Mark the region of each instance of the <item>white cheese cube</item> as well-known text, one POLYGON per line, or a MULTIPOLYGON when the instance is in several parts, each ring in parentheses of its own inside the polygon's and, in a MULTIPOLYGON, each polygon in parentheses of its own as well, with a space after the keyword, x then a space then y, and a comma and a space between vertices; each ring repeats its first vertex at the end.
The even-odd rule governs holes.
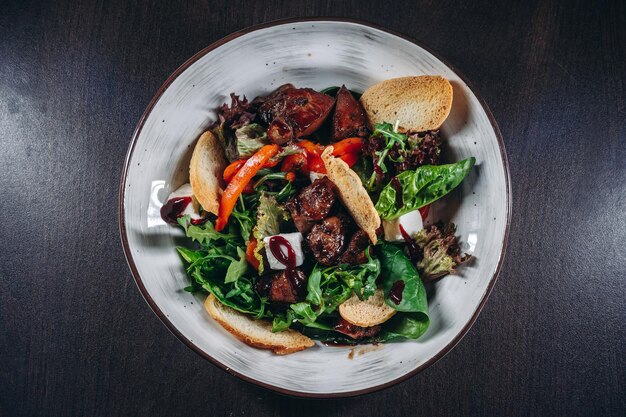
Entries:
POLYGON ((415 210, 389 221, 383 220, 384 237, 386 241, 395 242, 403 242, 404 240, 399 226, 401 225, 407 234, 411 237, 423 229, 423 224, 421 215, 419 210, 415 210))
POLYGON ((176 198, 191 197, 193 196, 193 194, 191 186, 189 183, 185 183, 187 184, 184 184, 174 191, 169 195, 168 200, 176 198))
MULTIPOLYGON (((302 265, 304 258, 302 247, 302 243, 303 237, 301 233, 297 232, 293 233, 290 233, 275 235, 283 238, 289 242, 295 253, 296 262, 296 266, 302 265)), ((270 268, 274 270, 282 270, 286 269, 286 265, 284 265, 275 258, 269 246, 270 239, 275 236, 271 236, 263 239, 266 251, 266 255, 270 268)), ((280 248, 284 255, 287 256, 287 251, 281 244, 280 248)))
POLYGON ((199 214, 199 204, 193 195, 191 184, 187 183, 181 186, 169 195, 168 200, 177 199, 188 197, 192 198, 192 203, 187 205, 184 210, 180 213, 180 217, 186 215, 190 215, 191 220, 196 220, 204 218, 199 214))

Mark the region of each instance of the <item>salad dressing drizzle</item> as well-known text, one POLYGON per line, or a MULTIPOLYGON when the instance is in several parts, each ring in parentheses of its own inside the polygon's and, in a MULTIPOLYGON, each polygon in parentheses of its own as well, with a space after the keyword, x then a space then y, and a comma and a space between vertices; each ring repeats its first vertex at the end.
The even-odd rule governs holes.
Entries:
POLYGON ((389 292, 389 300, 391 300, 394 304, 399 305, 402 300, 403 295, 403 291, 405 287, 405 284, 403 280, 399 280, 395 282, 394 283, 389 292))
POLYGON ((288 240, 281 236, 272 236, 269 240, 269 249, 278 262, 286 266, 286 276, 296 288, 301 288, 304 282, 303 282, 295 271, 296 265, 296 253, 288 240), (284 252, 282 248, 285 248, 284 252))
POLYGON ((420 261, 422 258, 422 253, 419 247, 414 239, 409 235, 401 224, 399 224, 399 229, 404 240, 405 240, 411 261, 415 263, 420 261))
MULTIPOLYGON (((167 223, 175 225, 178 225, 177 219, 184 216, 183 214, 188 205, 192 203, 192 199, 189 195, 184 197, 181 197, 169 199, 160 209, 160 215, 163 220, 167 223)), ((194 225, 198 225, 204 223, 206 219, 201 218, 199 219, 191 219, 191 223, 194 225)))
POLYGON ((401 183, 395 175, 391 180, 392 185, 395 190, 396 202, 396 204, 398 208, 402 208, 404 206, 403 197, 403 191, 401 183))

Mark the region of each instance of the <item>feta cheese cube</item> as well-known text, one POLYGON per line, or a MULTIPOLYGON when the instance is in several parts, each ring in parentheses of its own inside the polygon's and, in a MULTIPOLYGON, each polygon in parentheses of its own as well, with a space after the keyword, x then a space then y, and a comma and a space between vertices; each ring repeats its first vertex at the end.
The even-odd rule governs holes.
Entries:
MULTIPOLYGON (((296 266, 302 265, 304 258, 302 247, 302 243, 303 237, 301 233, 297 232, 293 233, 290 233, 275 235, 283 238, 289 242, 295 253, 296 261, 296 266)), ((266 250, 266 255, 270 268, 274 270, 283 270, 287 267, 284 265, 275 258, 269 247, 269 240, 275 236, 270 236, 263 239, 266 250)), ((282 245, 281 248, 286 257, 287 255, 286 250, 282 245)))
POLYGON ((181 186, 176 190, 169 195, 168 200, 177 199, 188 197, 192 199, 192 203, 187 205, 182 212, 180 212, 178 217, 181 217, 185 215, 190 215, 191 220, 198 220, 204 217, 200 215, 199 208, 199 204, 193 195, 191 184, 187 183, 181 186))
POLYGON ((383 220, 384 237, 386 241, 397 242, 403 242, 404 240, 399 226, 401 225, 409 236, 412 236, 424 228, 421 215, 419 210, 415 210, 389 221, 383 220))

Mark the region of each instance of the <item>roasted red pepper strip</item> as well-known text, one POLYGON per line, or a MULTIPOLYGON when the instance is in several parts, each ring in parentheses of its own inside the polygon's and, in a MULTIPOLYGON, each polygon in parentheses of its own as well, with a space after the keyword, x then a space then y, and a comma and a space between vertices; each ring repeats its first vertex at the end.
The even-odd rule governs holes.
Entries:
POLYGON ((260 263, 258 259, 254 256, 254 251, 256 248, 258 244, 257 240, 255 238, 251 238, 251 239, 248 243, 246 250, 246 259, 249 264, 256 270, 258 271, 260 263))
POLYGON ((245 159, 241 159, 233 162, 226 167, 223 174, 224 182, 229 183, 242 166, 245 164, 246 160, 245 159))
POLYGON ((357 154, 361 151, 363 144, 362 138, 358 137, 350 137, 333 144, 333 156, 340 156, 346 154, 357 154))
POLYGON ((309 171, 321 173, 325 174, 326 172, 325 166, 322 159, 321 160, 321 155, 324 149, 323 145, 316 144, 310 141, 306 140, 302 140, 297 144, 301 147, 305 149, 307 156, 307 163, 309 171))
POLYGON ((305 175, 308 175, 308 170, 307 157, 304 152, 290 155, 284 158, 280 168, 281 172, 299 172, 305 175))
POLYGON ((216 231, 220 231, 224 229, 228 221, 230 215, 240 195, 247 185, 260 169, 264 167, 270 159, 278 153, 280 149, 279 145, 274 144, 270 145, 266 145, 249 158, 232 179, 222 194, 221 200, 218 212, 218 216, 215 227, 216 231))
POLYGON ((341 159, 345 162, 351 167, 358 161, 359 154, 361 151, 363 144, 362 138, 357 137, 350 137, 333 144, 333 150, 332 155, 341 159))

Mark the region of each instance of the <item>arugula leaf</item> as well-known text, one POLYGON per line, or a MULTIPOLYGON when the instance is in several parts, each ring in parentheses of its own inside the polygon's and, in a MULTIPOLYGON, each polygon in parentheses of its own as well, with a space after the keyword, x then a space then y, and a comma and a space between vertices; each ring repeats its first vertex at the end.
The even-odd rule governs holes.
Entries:
POLYGON ((285 180, 287 172, 271 172, 269 173, 264 175, 258 180, 254 183, 253 188, 256 190, 267 181, 270 180, 285 180))
POLYGON ((272 332, 279 332, 287 330, 293 322, 295 317, 295 313, 291 310, 287 310, 284 314, 282 313, 275 313, 272 323, 272 332))
POLYGON ((366 300, 376 292, 376 281, 381 272, 381 266, 380 262, 377 258, 373 258, 370 254, 369 246, 365 251, 368 262, 358 265, 359 268, 363 268, 357 274, 359 280, 362 284, 359 288, 355 288, 355 291, 360 300, 366 300))
MULTIPOLYGON (((289 199, 296 194, 297 190, 294 187, 292 182, 287 182, 287 184, 276 194, 275 195, 277 202, 282 203, 283 203, 289 199)), ((273 193, 268 193, 271 194, 273 193)))
POLYGON ((185 262, 191 264, 197 261, 203 257, 203 255, 201 251, 193 250, 182 247, 176 247, 176 249, 185 262))
POLYGON ((381 218, 385 220, 391 220, 409 212, 425 206, 443 197, 459 185, 468 174, 475 163, 475 158, 471 157, 453 164, 430 166, 422 166, 413 171, 405 171, 396 176, 401 186, 403 207, 397 208, 396 189, 391 183, 384 187, 375 206, 381 218))
POLYGON ((191 224, 190 215, 186 215, 177 219, 178 223, 182 226, 186 233, 187 237, 205 246, 209 246, 212 241, 218 240, 229 241, 237 238, 236 234, 217 232, 211 222, 207 222, 201 225, 195 225, 191 224))
POLYGON ((242 237, 243 241, 247 243, 249 241, 252 228, 253 228, 256 217, 256 213, 254 209, 253 210, 253 205, 249 205, 249 208, 246 208, 245 200, 242 193, 240 196, 238 202, 231 213, 231 217, 236 220, 239 226, 240 233, 242 237))
POLYGON ((312 305, 319 307, 318 314, 329 314, 335 312, 338 306, 345 301, 352 295, 353 291, 362 299, 366 299, 373 295, 376 289, 376 280, 380 273, 381 269, 379 260, 370 256, 367 249, 368 262, 358 265, 349 265, 345 264, 329 267, 322 269, 319 264, 315 265, 309 277, 307 284, 307 292, 306 301, 312 305))
POLYGON ((228 267, 224 281, 225 283, 229 283, 237 281, 240 278, 247 272, 248 268, 248 264, 246 260, 246 256, 244 251, 239 247, 236 248, 239 257, 239 261, 232 261, 228 267))
POLYGON ((203 273, 199 267, 196 267, 191 273, 192 278, 206 291, 214 295, 221 303, 238 311, 253 315, 257 318, 267 317, 271 317, 272 313, 266 310, 267 299, 259 297, 255 291, 252 281, 248 278, 244 277, 240 277, 237 281, 229 284, 220 283, 211 276, 203 273))
POLYGON ((307 284, 307 292, 306 301, 310 302, 312 305, 319 306, 323 303, 321 284, 322 271, 319 267, 319 264, 316 264, 313 269, 308 279, 307 284))
POLYGON ((397 143, 400 149, 404 149, 407 141, 407 135, 396 132, 390 123, 380 123, 375 125, 375 129, 371 136, 379 136, 385 139, 385 145, 382 150, 376 151, 377 159, 377 164, 384 174, 388 171, 386 164, 386 160, 389 152, 397 143))
POLYGON ((305 302, 298 302, 300 303, 291 304, 290 308, 295 314, 296 319, 301 323, 306 325, 315 322, 318 316, 312 309, 309 303, 305 302))

